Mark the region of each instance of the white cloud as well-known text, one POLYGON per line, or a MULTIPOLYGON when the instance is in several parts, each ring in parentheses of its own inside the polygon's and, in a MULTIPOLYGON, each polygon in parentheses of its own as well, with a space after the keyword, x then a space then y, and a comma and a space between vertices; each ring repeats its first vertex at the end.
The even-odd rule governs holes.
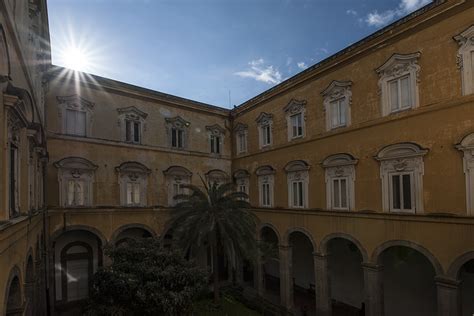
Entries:
POLYGON ((347 11, 346 9, 346 14, 348 15, 357 16, 358 14, 358 12, 357 11, 352 9, 348 9, 347 11))
POLYGON ((280 72, 271 65, 265 65, 265 61, 262 58, 249 62, 250 68, 244 71, 236 72, 235 75, 245 78, 250 78, 269 84, 279 84, 282 80, 282 76, 280 72))
POLYGON ((304 63, 306 62, 298 62, 297 64, 298 68, 303 69, 303 70, 305 69, 309 67, 304 63))
POLYGON ((374 11, 369 13, 366 17, 365 22, 370 26, 380 27, 389 23, 395 19, 403 16, 416 10, 432 1, 430 0, 401 0, 397 8, 388 10, 382 12, 374 11))

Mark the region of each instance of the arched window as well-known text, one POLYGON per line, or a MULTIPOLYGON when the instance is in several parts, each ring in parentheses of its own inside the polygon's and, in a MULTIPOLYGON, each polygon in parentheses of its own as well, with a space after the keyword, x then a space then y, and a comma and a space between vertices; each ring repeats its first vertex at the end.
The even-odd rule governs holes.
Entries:
POLYGON ((92 248, 86 243, 78 241, 76 242, 72 242, 62 249, 61 254, 61 267, 62 296, 63 300, 68 302, 86 299, 89 294, 89 288, 91 279, 93 272, 93 265, 92 248))
POLYGON ((14 316, 23 315, 23 311, 22 296, 20 282, 18 275, 14 275, 9 284, 7 297, 6 304, 6 316, 14 316))
POLYGON ((385 116, 393 113, 419 107, 418 79, 420 68, 418 64, 418 60, 421 54, 417 52, 412 54, 394 54, 381 66, 376 71, 379 76, 379 86, 381 93, 382 115, 385 116))
POLYGON ((301 160, 297 160, 288 163, 285 167, 285 170, 287 174, 288 188, 288 206, 291 208, 308 208, 308 193, 309 173, 308 171, 310 167, 305 161, 301 160))
POLYGON ((180 185, 187 184, 191 183, 192 172, 187 169, 183 167, 177 166, 172 166, 163 172, 165 176, 167 185, 168 199, 168 205, 171 206, 175 205, 177 201, 174 198, 176 195, 184 193, 183 189, 180 185))
POLYGON ((423 183, 422 179, 424 172, 423 156, 427 154, 428 149, 422 149, 419 145, 412 143, 400 143, 385 147, 378 153, 375 159, 380 161, 380 175, 382 182, 382 192, 383 210, 386 212, 398 212, 423 213, 423 183))
POLYGON ((355 181, 355 165, 358 159, 354 159, 350 154, 336 154, 328 157, 323 161, 322 165, 325 170, 326 190, 326 204, 328 210, 354 210, 355 206, 354 181, 355 181))
POLYGON ((68 157, 70 158, 65 158, 53 164, 58 170, 58 178, 60 190, 59 199, 60 197, 60 205, 64 207, 75 207, 88 206, 92 205, 92 188, 94 180, 94 176, 97 166, 86 159, 78 157, 68 157))
POLYGON ((460 34, 453 38, 458 42, 459 47, 458 54, 458 65, 461 70, 462 78, 462 95, 468 95, 474 93, 474 40, 473 42, 474 34, 474 24, 460 34))
POLYGON ((148 176, 152 171, 142 164, 137 162, 125 162, 115 169, 118 173, 118 180, 120 187, 120 197, 121 205, 126 206, 147 206, 147 184, 148 176))
POLYGON ((272 167, 267 165, 268 166, 261 166, 256 170, 256 174, 258 178, 259 194, 259 206, 264 207, 272 207, 274 202, 274 177, 275 171, 272 167))

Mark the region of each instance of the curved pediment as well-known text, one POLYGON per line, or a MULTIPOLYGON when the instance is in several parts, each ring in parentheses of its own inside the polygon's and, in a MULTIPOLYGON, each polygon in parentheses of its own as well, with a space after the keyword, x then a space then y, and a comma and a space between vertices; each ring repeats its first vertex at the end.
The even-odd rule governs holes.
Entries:
POLYGON ((402 158, 421 156, 425 155, 428 151, 427 149, 423 149, 420 145, 413 143, 399 143, 397 144, 389 145, 380 150, 374 159, 380 160, 384 160, 402 158))
POLYGON ((187 168, 180 166, 171 166, 162 173, 166 176, 173 176, 190 177, 192 176, 192 172, 187 169, 187 168))
POLYGON ((345 153, 340 153, 338 154, 330 155, 323 160, 322 165, 324 168, 331 167, 341 166, 354 165, 359 161, 352 156, 352 155, 345 153))
POLYGON ((55 168, 68 169, 89 170, 95 170, 99 167, 90 161, 84 158, 80 157, 68 157, 60 160, 54 163, 55 168))
POLYGON ((151 173, 151 170, 141 163, 137 162, 129 161, 130 162, 125 162, 123 163, 119 166, 115 168, 117 172, 124 173, 138 173, 147 174, 151 173))
POLYGON ((276 172, 274 168, 273 167, 269 165, 264 165, 266 166, 262 166, 258 168, 257 168, 255 172, 257 176, 267 175, 274 174, 276 172))
POLYGON ((246 178, 250 177, 250 173, 247 170, 243 169, 239 169, 234 172, 234 178, 238 179, 241 178, 246 178))
POLYGON ((284 169, 285 169, 286 172, 291 172, 306 171, 310 169, 310 167, 308 163, 306 161, 302 160, 295 160, 288 163, 287 164, 284 169))

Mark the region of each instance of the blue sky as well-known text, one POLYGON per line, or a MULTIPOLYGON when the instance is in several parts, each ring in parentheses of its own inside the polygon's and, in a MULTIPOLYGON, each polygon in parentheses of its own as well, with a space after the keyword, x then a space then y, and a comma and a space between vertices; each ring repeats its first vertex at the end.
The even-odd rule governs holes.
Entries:
POLYGON ((429 0, 167 0, 48 0, 53 64, 64 66, 73 63, 80 70, 132 84, 195 100, 225 107, 238 105, 399 18, 427 4, 429 0))

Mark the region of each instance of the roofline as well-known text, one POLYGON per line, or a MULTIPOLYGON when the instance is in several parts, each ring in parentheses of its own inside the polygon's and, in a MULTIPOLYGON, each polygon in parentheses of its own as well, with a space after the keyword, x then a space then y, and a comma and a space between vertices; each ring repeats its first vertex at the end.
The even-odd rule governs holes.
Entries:
POLYGON ((71 70, 67 68, 55 65, 51 65, 51 68, 48 72, 47 76, 49 81, 56 79, 64 81, 72 77, 76 80, 78 80, 83 84, 103 89, 104 88, 119 91, 123 93, 136 95, 137 94, 160 101, 169 103, 176 106, 180 106, 189 107, 195 110, 208 112, 210 113, 228 117, 230 113, 230 109, 201 102, 181 97, 142 87, 116 80, 80 71, 71 70), (66 73, 74 74, 71 77, 63 75, 66 73))
MULTIPOLYGON (((433 9, 439 7, 443 4, 453 2, 455 0, 433 0, 432 2, 411 13, 376 31, 356 42, 339 51, 291 77, 235 107, 231 111, 232 115, 238 115, 271 98, 305 81, 313 78, 320 73, 316 71, 325 66, 331 67, 335 64, 345 55, 364 45, 370 45, 364 48, 359 52, 364 52, 370 49, 374 44, 368 44, 368 42, 376 39, 390 32, 391 38, 399 34, 398 33, 392 34, 393 30, 405 26, 406 23, 413 20, 418 17, 423 15, 428 12, 432 12, 433 9)), ((465 0, 457 1, 457 5, 464 3, 466 1, 465 0)), ((350 58, 354 56, 347 56, 350 58)))

